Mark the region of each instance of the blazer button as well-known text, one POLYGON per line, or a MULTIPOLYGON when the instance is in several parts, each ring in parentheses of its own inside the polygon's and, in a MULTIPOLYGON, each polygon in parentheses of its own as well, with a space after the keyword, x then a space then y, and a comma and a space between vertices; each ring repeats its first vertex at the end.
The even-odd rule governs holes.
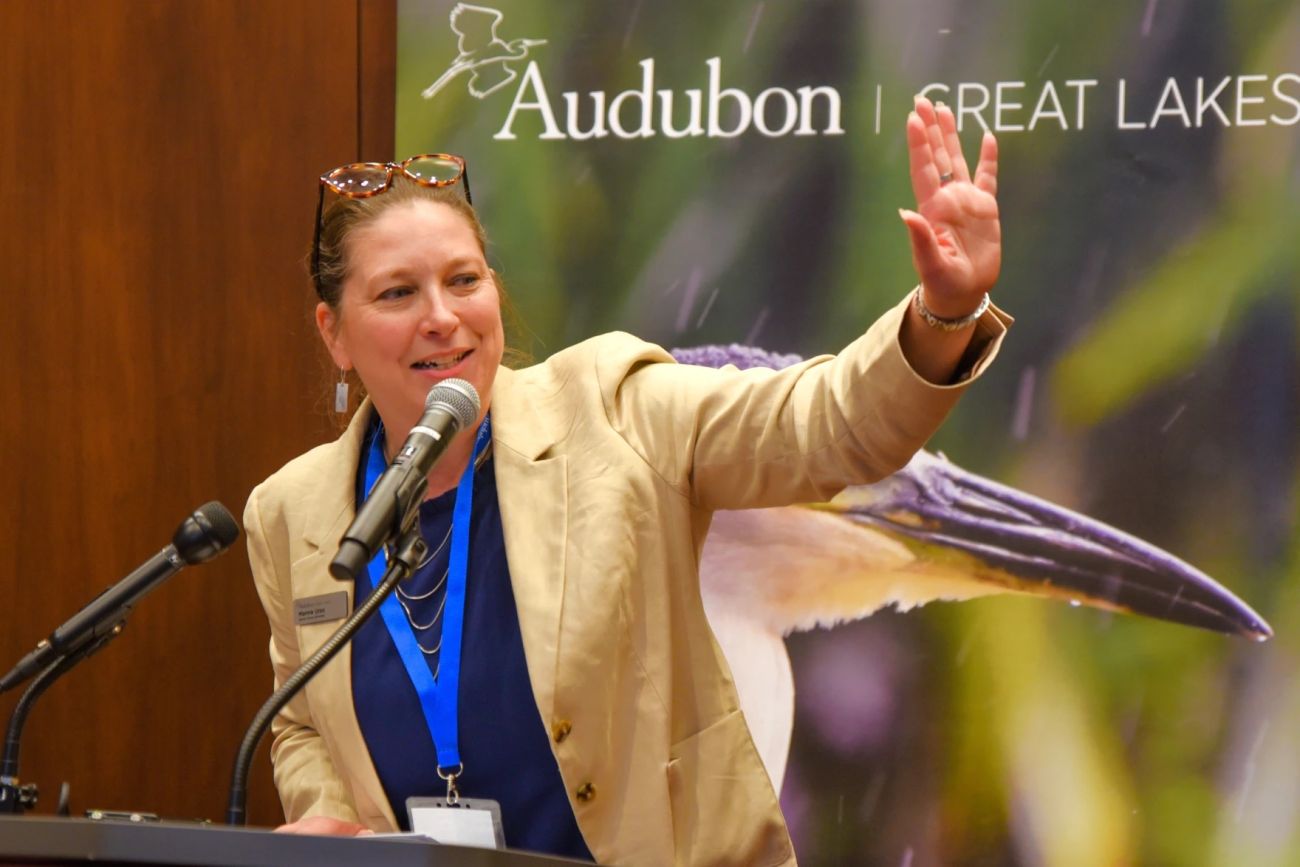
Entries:
POLYGON ((596 795, 596 789, 592 783, 588 782, 581 785, 575 793, 577 800, 584 803, 592 801, 596 795))
POLYGON ((571 722, 567 720, 558 720, 553 724, 552 731, 554 742, 558 744, 564 742, 571 732, 572 728, 571 722))

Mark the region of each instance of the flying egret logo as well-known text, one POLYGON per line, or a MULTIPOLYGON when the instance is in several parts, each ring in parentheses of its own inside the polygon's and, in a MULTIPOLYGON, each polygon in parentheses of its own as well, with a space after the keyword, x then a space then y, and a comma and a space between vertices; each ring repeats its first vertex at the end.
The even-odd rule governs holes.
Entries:
POLYGON ((459 53, 447 70, 422 92, 423 99, 430 99, 454 79, 466 72, 472 73, 467 85, 469 93, 479 99, 483 99, 514 81, 518 74, 509 63, 524 60, 532 47, 545 44, 546 40, 522 38, 503 40, 498 36, 497 28, 504 16, 501 10, 461 3, 453 8, 449 16, 451 30, 457 34, 459 53))
POLYGON ((531 48, 547 43, 544 39, 517 38, 504 41, 497 33, 504 16, 498 9, 459 3, 450 11, 450 29, 457 34, 459 54, 442 74, 421 93, 429 100, 459 76, 469 72, 468 93, 481 100, 520 79, 506 116, 493 139, 516 140, 515 124, 525 115, 533 113, 540 126, 538 140, 582 140, 612 137, 629 140, 660 135, 670 139, 695 138, 733 138, 753 130, 765 137, 843 135, 840 93, 832 86, 769 87, 751 97, 745 90, 724 86, 721 57, 705 60, 706 87, 677 91, 655 88, 655 59, 640 60, 640 86, 618 92, 610 99, 604 90, 561 93, 562 112, 551 99, 538 63, 528 58, 531 48), (521 77, 515 67, 529 59, 521 77))

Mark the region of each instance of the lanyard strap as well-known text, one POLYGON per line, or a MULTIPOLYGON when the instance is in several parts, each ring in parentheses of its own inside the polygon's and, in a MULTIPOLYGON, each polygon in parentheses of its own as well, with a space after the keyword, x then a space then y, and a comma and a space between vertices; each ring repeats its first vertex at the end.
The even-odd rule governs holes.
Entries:
MULTIPOLYGON (((409 621, 404 614, 395 593, 388 596, 380 606, 380 614, 395 645, 407 674, 418 695, 422 711, 436 750, 440 776, 446 771, 454 777, 462 771, 458 742, 458 695, 474 474, 478 457, 490 438, 490 419, 486 416, 477 433, 472 454, 458 484, 453 515, 439 666, 439 677, 435 680, 409 621)), ((365 490, 367 496, 388 466, 383 451, 382 427, 373 437, 367 458, 365 490)), ((367 566, 372 590, 381 583, 387 566, 386 552, 381 549, 367 566)))

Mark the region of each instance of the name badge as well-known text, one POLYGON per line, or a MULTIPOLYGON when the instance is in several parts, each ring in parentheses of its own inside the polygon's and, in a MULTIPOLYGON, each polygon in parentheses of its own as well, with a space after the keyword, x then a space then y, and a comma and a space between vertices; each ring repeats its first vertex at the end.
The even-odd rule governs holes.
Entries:
POLYGON ((454 804, 448 804, 446 798, 410 797, 406 803, 411 830, 444 844, 500 849, 505 848, 499 802, 490 799, 461 798, 454 804))
POLYGON ((339 591, 334 593, 294 600, 294 609, 295 623, 300 626, 344 619, 348 613, 348 600, 346 591, 339 591))

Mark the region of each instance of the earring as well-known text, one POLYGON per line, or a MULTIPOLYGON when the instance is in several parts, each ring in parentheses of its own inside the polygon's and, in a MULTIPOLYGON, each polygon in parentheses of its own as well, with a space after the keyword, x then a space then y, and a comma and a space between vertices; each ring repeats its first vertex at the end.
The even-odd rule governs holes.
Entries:
POLYGON ((339 371, 340 375, 335 391, 334 411, 339 414, 344 414, 348 411, 349 399, 349 384, 346 377, 346 370, 340 367, 339 371))

